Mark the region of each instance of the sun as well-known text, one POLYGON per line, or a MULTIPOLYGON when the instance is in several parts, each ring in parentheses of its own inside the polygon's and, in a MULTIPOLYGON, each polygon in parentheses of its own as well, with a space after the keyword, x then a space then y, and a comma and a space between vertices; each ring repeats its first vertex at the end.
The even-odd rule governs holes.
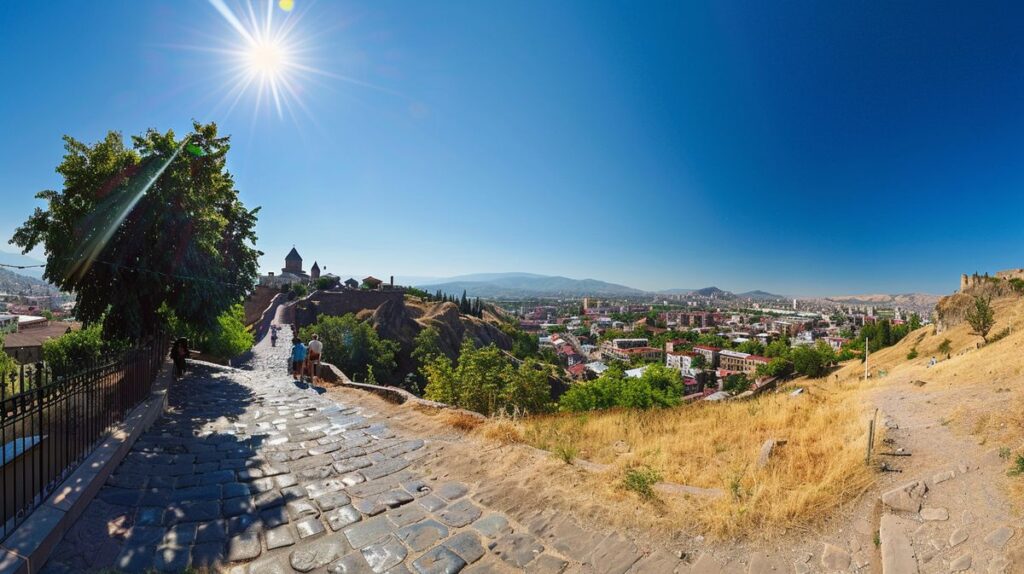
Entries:
POLYGON ((272 41, 259 41, 251 43, 245 55, 251 73, 260 76, 264 79, 276 79, 280 75, 284 73, 288 66, 286 49, 282 44, 272 41))

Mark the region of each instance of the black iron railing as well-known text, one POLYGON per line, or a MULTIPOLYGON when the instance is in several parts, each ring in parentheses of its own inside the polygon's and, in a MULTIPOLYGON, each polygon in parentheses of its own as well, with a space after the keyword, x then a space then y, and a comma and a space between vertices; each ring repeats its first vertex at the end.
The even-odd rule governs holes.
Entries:
POLYGON ((130 410, 150 395, 154 379, 168 351, 169 339, 162 337, 98 360, 74 365, 53 365, 42 363, 23 365, 0 381, 0 530, 0 541, 4 540, 39 506, 108 435, 114 425, 122 421, 130 410))

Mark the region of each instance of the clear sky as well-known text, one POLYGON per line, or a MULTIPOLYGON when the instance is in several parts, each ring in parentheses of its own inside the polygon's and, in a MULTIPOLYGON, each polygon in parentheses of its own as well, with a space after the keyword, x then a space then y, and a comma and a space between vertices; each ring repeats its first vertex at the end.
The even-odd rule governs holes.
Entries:
MULTIPOLYGON (((0 11, 3 135, 0 139, 0 235, 8 236, 37 204, 34 192, 61 184, 53 169, 61 158, 63 133, 94 142, 110 129, 133 135, 151 127, 186 132, 191 120, 215 121, 234 138, 228 161, 246 205, 263 207, 258 229, 265 271, 280 268, 290 246, 339 274, 441 276, 490 271, 522 271, 601 279, 649 289, 708 286, 802 294, 924 291, 942 293, 956 289, 959 273, 1024 266, 1024 3, 666 2, 531 1, 344 2, 295 0, 291 13, 274 6, 272 22, 289 26, 289 67, 280 72, 293 88, 279 111, 250 87, 231 105, 237 61, 222 50, 243 49, 245 40, 210 2, 195 1, 9 2, 0 11)), ((245 22, 247 5, 225 2, 245 22)))

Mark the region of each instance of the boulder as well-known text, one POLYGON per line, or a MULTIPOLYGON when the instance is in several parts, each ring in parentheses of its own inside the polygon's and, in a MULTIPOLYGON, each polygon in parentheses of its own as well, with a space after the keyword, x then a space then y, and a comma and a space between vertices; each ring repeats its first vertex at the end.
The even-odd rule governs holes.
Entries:
POLYGON ((890 514, 886 514, 881 517, 879 533, 882 563, 882 573, 887 574, 918 574, 918 567, 913 548, 910 541, 899 522, 899 518, 890 514))
POLYGON ((916 513, 920 511, 923 495, 928 491, 927 487, 923 481, 915 481, 884 493, 881 498, 883 504, 895 510, 916 513))
POLYGON ((822 566, 829 571, 844 570, 849 568, 851 561, 851 554, 842 549, 829 543, 825 543, 821 559, 822 566))

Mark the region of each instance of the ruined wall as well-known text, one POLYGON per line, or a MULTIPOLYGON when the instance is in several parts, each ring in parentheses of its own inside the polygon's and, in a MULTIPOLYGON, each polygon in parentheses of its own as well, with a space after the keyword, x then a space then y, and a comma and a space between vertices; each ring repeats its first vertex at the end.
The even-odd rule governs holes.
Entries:
POLYGON ((355 314, 365 310, 373 311, 386 302, 391 301, 398 305, 404 305, 404 292, 400 290, 367 291, 361 290, 344 290, 340 291, 317 291, 294 304, 294 322, 300 327, 315 323, 318 315, 322 314, 340 316, 350 313, 355 314))

